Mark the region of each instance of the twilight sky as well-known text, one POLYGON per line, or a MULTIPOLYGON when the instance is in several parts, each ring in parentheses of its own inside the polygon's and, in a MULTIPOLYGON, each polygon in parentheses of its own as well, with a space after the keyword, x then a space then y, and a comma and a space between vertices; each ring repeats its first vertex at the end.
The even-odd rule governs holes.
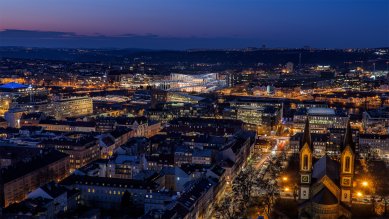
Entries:
POLYGON ((111 47, 126 48, 175 49, 200 48, 217 48, 258 47, 265 43, 268 47, 300 47, 304 46, 340 48, 349 47, 376 47, 389 46, 389 0, 0 0, 0 46, 74 47, 101 48, 111 47))

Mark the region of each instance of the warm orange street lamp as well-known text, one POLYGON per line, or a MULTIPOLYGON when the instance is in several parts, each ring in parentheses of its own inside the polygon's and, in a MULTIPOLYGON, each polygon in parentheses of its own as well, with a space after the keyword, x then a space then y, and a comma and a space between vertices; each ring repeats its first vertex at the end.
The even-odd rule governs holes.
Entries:
POLYGON ((360 197, 362 197, 362 193, 361 192, 357 192, 357 196, 360 197))
POLYGON ((288 177, 283 177, 282 180, 284 181, 288 181, 288 177))
POLYGON ((363 187, 367 187, 368 186, 368 182, 367 181, 363 181, 362 184, 363 187))

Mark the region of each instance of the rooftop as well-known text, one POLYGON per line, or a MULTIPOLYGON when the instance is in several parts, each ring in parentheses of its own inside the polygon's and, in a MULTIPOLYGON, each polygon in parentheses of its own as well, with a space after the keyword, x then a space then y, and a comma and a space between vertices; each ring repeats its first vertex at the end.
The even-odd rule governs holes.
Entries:
POLYGON ((43 152, 37 156, 34 156, 30 161, 26 162, 21 161, 14 165, 10 167, 3 169, 1 169, 0 174, 0 180, 5 183, 6 183, 23 176, 29 173, 37 170, 50 164, 62 159, 66 158, 68 155, 64 153, 60 152, 56 150, 42 150, 43 152))
POLYGON ((339 173, 339 163, 336 161, 327 156, 324 156, 321 158, 314 164, 313 169, 312 178, 319 180, 324 176, 328 176, 333 182, 337 184, 340 178, 339 173))
POLYGON ((11 82, 6 84, 0 85, 0 88, 5 89, 23 89, 28 88, 28 86, 14 82, 11 82))
POLYGON ((308 109, 308 110, 307 114, 312 115, 334 115, 336 114, 334 109, 328 108, 312 108, 308 109))

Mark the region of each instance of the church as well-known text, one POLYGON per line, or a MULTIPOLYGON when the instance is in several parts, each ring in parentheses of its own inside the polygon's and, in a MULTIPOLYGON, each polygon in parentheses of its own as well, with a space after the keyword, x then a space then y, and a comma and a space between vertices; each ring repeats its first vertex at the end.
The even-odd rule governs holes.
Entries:
POLYGON ((355 155, 355 146, 353 142, 350 124, 348 121, 347 129, 340 150, 340 156, 335 158, 325 155, 317 159, 313 158, 313 148, 308 119, 305 125, 303 138, 300 145, 299 156, 299 170, 300 174, 299 199, 299 218, 304 219, 326 219, 351 218, 351 213, 352 189, 354 177, 355 155))

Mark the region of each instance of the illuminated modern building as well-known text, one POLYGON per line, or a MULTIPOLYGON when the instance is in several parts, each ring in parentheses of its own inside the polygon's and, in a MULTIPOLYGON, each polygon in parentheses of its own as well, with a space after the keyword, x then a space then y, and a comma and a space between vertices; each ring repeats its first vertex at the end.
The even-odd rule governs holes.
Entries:
POLYGON ((198 103, 203 100, 205 99, 205 98, 198 96, 190 95, 185 93, 179 92, 169 92, 168 94, 167 101, 170 102, 187 103, 191 103, 193 104, 198 103))
POLYGON ((227 97, 225 101, 229 103, 231 107, 261 107, 270 106, 277 107, 281 108, 283 104, 283 100, 278 98, 270 98, 250 97, 242 97, 230 96, 232 97, 227 97))
POLYGON ((30 86, 25 85, 14 82, 11 82, 6 84, 0 85, 0 93, 2 94, 6 93, 15 94, 13 95, 17 94, 26 93, 32 90, 32 87, 30 86))
POLYGON ((90 115, 93 113, 93 102, 91 98, 87 97, 83 96, 85 97, 79 97, 63 98, 56 100, 53 102, 54 112, 56 119, 64 119, 70 117, 77 117, 81 116, 90 115))
POLYGON ((249 124, 256 125, 258 129, 259 128, 262 128, 266 130, 273 130, 274 127, 280 123, 281 116, 280 111, 280 109, 273 107, 267 106, 265 107, 240 107, 236 109, 236 119, 241 120, 246 123, 249 124))
POLYGON ((168 81, 153 82, 153 86, 159 89, 174 91, 188 92, 205 93, 212 91, 217 90, 226 86, 226 81, 220 78, 218 73, 194 74, 193 75, 183 74, 172 73, 168 81))
POLYGON ((335 110, 331 108, 308 108, 310 109, 300 108, 296 113, 293 118, 294 126, 294 132, 302 132, 305 122, 307 118, 309 119, 312 132, 319 133, 326 133, 328 128, 346 128, 349 117, 343 111, 335 110))

